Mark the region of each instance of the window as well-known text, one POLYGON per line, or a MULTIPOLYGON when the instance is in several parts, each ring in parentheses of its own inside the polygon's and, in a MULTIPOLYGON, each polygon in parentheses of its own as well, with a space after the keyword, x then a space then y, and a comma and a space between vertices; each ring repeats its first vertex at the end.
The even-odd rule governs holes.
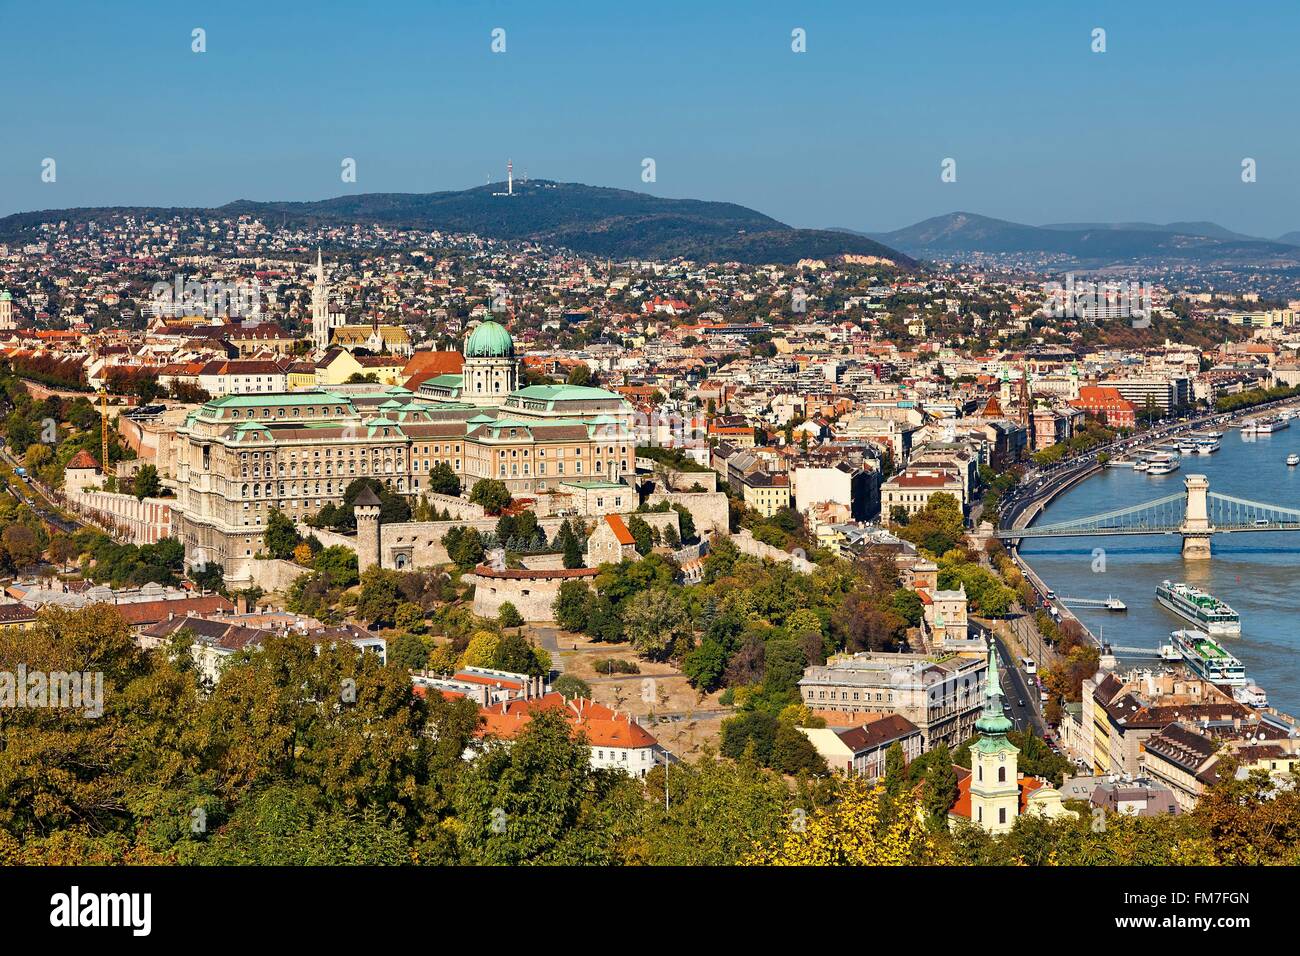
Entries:
POLYGON ((999 820, 998 819, 999 824, 1006 824, 1006 807, 1000 807, 998 812, 999 820))
POLYGON ((1006 783, 1006 770, 1005 766, 1000 766, 998 769, 998 783, 1006 783))

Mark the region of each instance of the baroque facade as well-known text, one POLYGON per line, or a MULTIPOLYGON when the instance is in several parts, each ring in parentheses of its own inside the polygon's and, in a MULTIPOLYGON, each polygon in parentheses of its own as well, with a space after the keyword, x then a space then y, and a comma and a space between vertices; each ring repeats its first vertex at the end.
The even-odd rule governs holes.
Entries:
POLYGON ((627 491, 628 511, 635 496, 622 478, 634 472, 635 449, 631 407, 622 397, 602 389, 561 385, 517 387, 519 371, 510 334, 496 322, 483 322, 469 335, 463 375, 440 375, 417 395, 402 387, 300 391, 254 395, 230 395, 209 402, 189 414, 160 458, 160 467, 178 496, 175 525, 191 559, 222 563, 228 577, 239 578, 238 562, 255 559, 271 512, 277 509, 299 522, 329 503, 339 504, 349 483, 360 477, 376 478, 396 493, 415 498, 428 491, 430 471, 444 463, 461 479, 463 492, 485 477, 501 480, 515 497, 585 494, 592 482, 627 491))

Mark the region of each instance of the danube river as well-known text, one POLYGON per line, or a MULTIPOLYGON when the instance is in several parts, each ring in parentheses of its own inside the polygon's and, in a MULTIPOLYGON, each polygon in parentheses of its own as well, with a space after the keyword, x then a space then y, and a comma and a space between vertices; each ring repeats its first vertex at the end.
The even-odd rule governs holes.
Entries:
MULTIPOLYGON (((1200 586, 1232 606, 1242 617, 1242 636, 1221 638, 1228 650, 1243 661, 1250 678, 1267 692, 1270 703, 1287 713, 1300 714, 1300 532, 1214 534, 1211 561, 1183 561, 1180 535, 1121 536, 1023 540, 1020 554, 1058 595, 1085 598, 1119 597, 1129 606, 1126 612, 1071 608, 1096 635, 1115 645, 1156 648, 1176 628, 1193 626, 1156 603, 1153 591, 1162 580, 1185 581, 1200 586), (1104 549, 1104 571, 1093 571, 1096 548, 1104 549)), ((1221 451, 1212 455, 1183 455, 1181 470, 1166 476, 1152 476, 1126 468, 1106 469, 1055 499, 1035 523, 1049 523, 1115 510, 1183 491, 1183 478, 1190 473, 1207 475, 1211 492, 1300 509, 1300 468, 1287 467, 1284 459, 1292 452, 1300 454, 1300 422, 1298 418, 1289 429, 1268 436, 1242 437, 1235 428, 1224 431, 1221 451)))

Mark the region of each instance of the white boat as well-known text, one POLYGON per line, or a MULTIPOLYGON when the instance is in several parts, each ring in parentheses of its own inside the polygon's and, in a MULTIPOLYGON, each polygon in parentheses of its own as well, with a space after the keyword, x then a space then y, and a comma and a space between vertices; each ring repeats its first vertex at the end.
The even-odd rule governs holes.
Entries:
POLYGON ((1165 580, 1156 590, 1157 601, 1167 609, 1191 622, 1199 629, 1210 635, 1239 635, 1241 631, 1240 616, 1229 606, 1202 589, 1182 582, 1175 583, 1165 580))
POLYGON ((1200 439, 1195 443, 1195 447, 1197 454, 1204 455, 1210 455, 1221 450, 1221 441, 1217 438, 1206 437, 1200 439))
POLYGON ((1258 422, 1256 426, 1256 434, 1269 434, 1289 428, 1289 420, 1277 418, 1270 418, 1258 422))
POLYGON ((1300 464, 1300 455, 1294 453, 1287 455, 1286 462, 1287 466, 1294 467, 1300 464))
POLYGON ((1144 472, 1148 470, 1149 464, 1145 459, 1140 459, 1135 462, 1133 466, 1135 471, 1144 472))
POLYGON ((1172 473, 1180 468, 1180 461, 1178 457, 1162 453, 1154 456, 1148 461, 1147 474, 1153 476, 1160 476, 1172 473))
POLYGON ((1258 431, 1258 425, 1253 419, 1246 419, 1241 422, 1239 428, 1240 435, 1255 435, 1258 431))
POLYGON ((1171 632, 1172 646, 1178 650, 1189 669, 1198 676, 1219 686, 1247 688, 1251 683, 1241 662, 1229 653, 1209 635, 1201 631, 1188 629, 1171 632))

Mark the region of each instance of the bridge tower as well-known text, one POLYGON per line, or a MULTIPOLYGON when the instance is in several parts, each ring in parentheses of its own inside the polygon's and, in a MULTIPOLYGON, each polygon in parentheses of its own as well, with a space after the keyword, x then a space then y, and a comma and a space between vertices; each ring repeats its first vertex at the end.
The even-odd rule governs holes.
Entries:
POLYGON ((1209 481, 1205 475, 1188 474, 1184 482, 1187 492, 1186 510, 1183 522, 1179 529, 1183 537, 1183 558, 1188 559, 1209 559, 1211 555, 1211 545, 1210 538, 1215 530, 1208 517, 1208 495, 1209 481))

